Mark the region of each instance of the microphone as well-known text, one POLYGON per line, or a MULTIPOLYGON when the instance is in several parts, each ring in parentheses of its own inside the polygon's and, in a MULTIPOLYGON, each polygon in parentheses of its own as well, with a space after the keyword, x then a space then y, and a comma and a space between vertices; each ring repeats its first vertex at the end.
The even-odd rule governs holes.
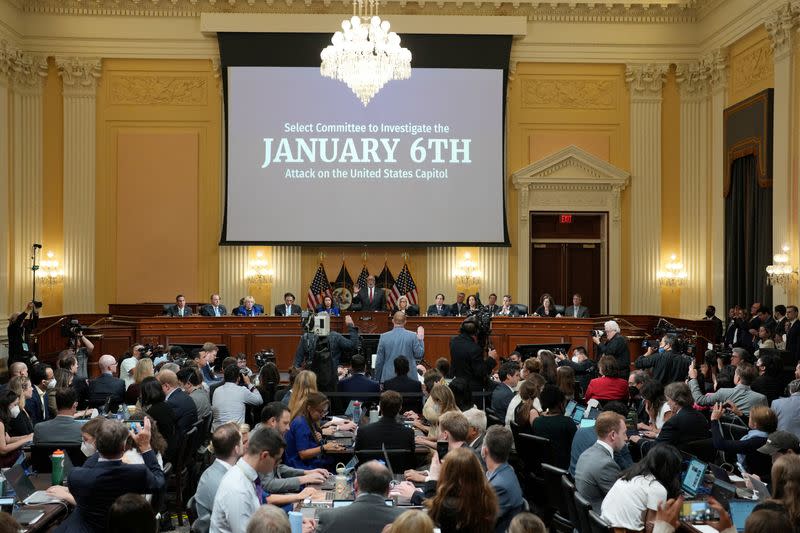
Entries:
POLYGON ((41 249, 42 248, 42 244, 34 243, 33 246, 33 248, 36 248, 41 249))

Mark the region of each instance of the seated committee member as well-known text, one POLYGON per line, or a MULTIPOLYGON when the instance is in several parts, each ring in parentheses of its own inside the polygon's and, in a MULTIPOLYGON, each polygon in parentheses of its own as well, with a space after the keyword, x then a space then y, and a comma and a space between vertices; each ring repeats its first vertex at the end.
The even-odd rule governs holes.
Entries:
POLYGON ((53 443, 80 445, 82 441, 81 432, 82 424, 75 419, 77 405, 76 392, 70 388, 61 388, 56 390, 55 396, 56 400, 57 416, 50 420, 44 421, 34 426, 33 445, 53 443))
POLYGON ((450 306, 447 306, 444 302, 445 297, 442 293, 438 293, 435 297, 435 303, 429 306, 427 312, 427 316, 450 316, 450 306))
POLYGON ((407 297, 404 295, 398 299, 395 309, 395 312, 403 312, 407 316, 416 316, 419 314, 417 308, 411 305, 407 297))
POLYGON ((555 304, 551 296, 547 295, 542 298, 541 304, 534 312, 533 316, 538 317, 548 317, 552 318, 557 317, 561 317, 561 314, 557 312, 555 308, 555 304))
POLYGON ((495 314, 498 316, 517 316, 519 315, 517 307, 512 303, 512 297, 508 294, 503 296, 503 304, 499 311, 495 314))
POLYGON ((284 316, 301 315, 301 309, 299 305, 294 305, 295 300, 295 296, 290 292, 286 292, 284 295, 284 304, 280 304, 275 306, 274 311, 275 316, 284 316))
POLYGON ((243 300, 243 304, 233 310, 232 314, 236 316, 259 316, 264 314, 263 306, 255 303, 255 299, 251 296, 246 296, 243 300))
MULTIPOLYGON (((318 305, 315 310, 318 313, 324 312, 331 316, 335 316, 336 317, 340 316, 340 311, 339 307, 335 305, 331 296, 325 294, 322 304, 318 305)), ((277 307, 281 307, 276 305, 276 310, 277 312, 277 307)))
POLYGON ((496 315, 501 309, 501 306, 497 305, 497 296, 495 293, 491 293, 488 298, 487 303, 485 307, 490 312, 492 316, 496 315))
POLYGON ((563 316, 570 318, 589 318, 589 311, 588 307, 582 305, 582 298, 580 294, 577 293, 572 296, 572 304, 566 308, 563 316))
POLYGON ((467 313, 467 305, 464 300, 466 295, 462 292, 458 292, 456 298, 456 302, 451 305, 450 312, 450 316, 465 316, 467 313))
POLYGON ((367 278, 367 286, 362 288, 358 285, 354 285, 353 300, 352 298, 351 309, 354 311, 369 311, 373 312, 386 310, 386 301, 383 289, 375 286, 375 276, 370 274, 367 278))
POLYGON ((181 294, 176 296, 176 304, 170 305, 165 308, 163 314, 172 317, 187 317, 193 315, 192 311, 190 307, 186 306, 186 301, 185 297, 181 294))
POLYGON ((219 317, 227 315, 227 310, 225 306, 220 303, 220 294, 212 294, 210 298, 210 303, 205 305, 201 306, 200 311, 200 315, 204 316, 219 317))

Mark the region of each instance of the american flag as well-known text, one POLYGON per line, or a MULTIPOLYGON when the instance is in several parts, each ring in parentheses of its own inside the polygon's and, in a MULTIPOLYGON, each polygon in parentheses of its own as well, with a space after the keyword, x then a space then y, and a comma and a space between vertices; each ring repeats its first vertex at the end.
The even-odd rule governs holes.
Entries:
POLYGON ((365 263, 362 267, 361 272, 358 277, 355 284, 361 288, 367 287, 367 277, 369 276, 369 272, 367 267, 365 263))
POLYGON ((309 289, 307 299, 308 309, 315 310, 317 305, 321 304, 325 295, 332 297, 331 287, 326 274, 323 264, 320 263, 309 289))
POLYGON ((405 263, 402 269, 398 276, 394 285, 388 295, 388 300, 391 307, 396 307, 397 302, 402 295, 405 295, 408 299, 410 304, 417 304, 417 298, 418 299, 416 287, 407 265, 405 263))

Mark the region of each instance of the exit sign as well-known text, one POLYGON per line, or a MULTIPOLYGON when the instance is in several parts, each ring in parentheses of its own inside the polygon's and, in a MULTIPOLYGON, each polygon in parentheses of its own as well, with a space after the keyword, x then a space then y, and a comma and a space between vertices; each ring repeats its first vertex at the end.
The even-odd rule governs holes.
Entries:
POLYGON ((568 224, 572 223, 572 215, 570 214, 561 214, 560 217, 559 222, 562 224, 568 224))

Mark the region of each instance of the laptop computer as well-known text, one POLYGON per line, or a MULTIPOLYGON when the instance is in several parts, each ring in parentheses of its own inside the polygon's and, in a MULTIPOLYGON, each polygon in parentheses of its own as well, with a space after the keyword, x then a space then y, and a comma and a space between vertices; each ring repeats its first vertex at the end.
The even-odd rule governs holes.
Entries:
POLYGON ((752 487, 757 496, 759 502, 767 499, 771 497, 771 492, 768 486, 761 481, 752 476, 748 475, 746 476, 750 481, 752 487))
POLYGON ((405 479, 403 474, 395 474, 390 461, 388 453, 385 447, 385 443, 381 443, 381 447, 386 464, 387 467, 390 472, 393 480, 399 482, 405 479))
POLYGON ((717 465, 713 464, 709 464, 708 466, 711 471, 716 479, 721 480, 728 483, 732 483, 728 472, 723 468, 717 465))
POLYGON ((28 505, 46 503, 62 503, 60 500, 49 495, 44 491, 37 491, 21 465, 17 464, 9 469, 6 473, 6 478, 8 482, 14 490, 18 501, 28 505))
POLYGON ((690 498, 694 498, 697 494, 702 483, 707 468, 707 464, 693 457, 689 462, 687 467, 682 477, 681 484, 681 488, 684 494, 690 498))
POLYGON ((578 403, 574 400, 570 400, 567 404, 565 408, 565 416, 570 417, 571 417, 578 403))
POLYGON ((585 406, 577 404, 575 407, 571 416, 572 420, 578 425, 583 418, 585 410, 585 406))
POLYGON ((745 522, 755 507, 760 502, 752 500, 741 500, 735 499, 729 501, 729 513, 734 526, 737 532, 745 532, 745 522))

